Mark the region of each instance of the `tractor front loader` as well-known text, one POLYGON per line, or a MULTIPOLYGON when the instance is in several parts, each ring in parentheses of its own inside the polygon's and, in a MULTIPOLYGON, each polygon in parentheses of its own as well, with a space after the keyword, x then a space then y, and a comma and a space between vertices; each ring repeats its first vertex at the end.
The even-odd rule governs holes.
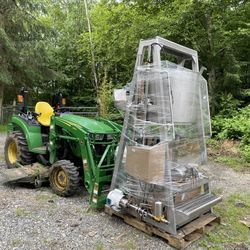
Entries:
POLYGON ((97 208, 102 207, 105 203, 114 168, 114 154, 119 141, 121 126, 115 123, 101 118, 92 119, 67 113, 56 113, 52 107, 46 102, 38 102, 35 107, 35 112, 28 111, 23 105, 25 101, 26 93, 19 96, 20 112, 18 115, 13 115, 8 126, 8 135, 5 144, 5 157, 7 169, 2 171, 8 182, 32 182, 37 186, 41 186, 42 182, 49 179, 51 187, 55 193, 61 196, 69 196, 74 194, 78 188, 81 178, 90 196, 90 203, 93 208, 97 208))

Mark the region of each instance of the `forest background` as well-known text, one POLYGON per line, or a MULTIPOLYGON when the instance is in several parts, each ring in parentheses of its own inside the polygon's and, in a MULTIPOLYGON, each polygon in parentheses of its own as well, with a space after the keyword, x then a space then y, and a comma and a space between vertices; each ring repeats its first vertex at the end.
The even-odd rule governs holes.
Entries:
POLYGON ((0 107, 11 104, 22 86, 26 86, 29 91, 29 104, 33 105, 38 100, 48 101, 55 92, 61 91, 66 98, 69 106, 98 106, 102 116, 115 120, 112 98, 112 89, 121 87, 131 81, 139 40, 160 36, 198 51, 199 57, 199 64, 207 68, 203 75, 208 82, 213 135, 211 155, 214 148, 222 150, 225 141, 230 141, 229 145, 236 144, 237 152, 229 151, 230 155, 245 162, 250 162, 250 27, 250 1, 243 0, 126 0, 87 0, 0 0, 0 107), (90 35, 86 12, 88 12, 91 29, 90 35), (91 34, 92 44, 89 39, 91 34))

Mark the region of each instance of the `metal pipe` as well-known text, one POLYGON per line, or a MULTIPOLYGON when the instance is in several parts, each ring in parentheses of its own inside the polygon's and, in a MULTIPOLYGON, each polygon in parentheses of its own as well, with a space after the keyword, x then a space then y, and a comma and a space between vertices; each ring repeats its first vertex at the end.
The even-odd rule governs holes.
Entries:
MULTIPOLYGON (((142 217, 149 217, 157 221, 156 218, 156 216, 137 206, 129 203, 127 199, 126 198, 122 198, 120 201, 119 205, 124 208, 129 208, 133 209, 142 217)), ((169 221, 165 219, 161 216, 161 217, 158 222, 162 222, 167 224, 171 223, 169 221)), ((162 208, 162 205, 159 206, 159 203, 158 206, 162 208)), ((160 203, 162 202, 157 202, 160 203)))

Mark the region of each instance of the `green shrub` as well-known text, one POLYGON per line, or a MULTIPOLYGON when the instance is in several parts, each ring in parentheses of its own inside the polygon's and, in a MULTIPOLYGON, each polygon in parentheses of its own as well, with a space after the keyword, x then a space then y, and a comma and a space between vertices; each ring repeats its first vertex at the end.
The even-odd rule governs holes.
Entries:
POLYGON ((231 112, 227 107, 226 109, 228 113, 227 118, 224 110, 222 111, 212 119, 212 123, 213 137, 216 139, 235 139, 241 141, 240 146, 241 154, 244 159, 248 162, 250 162, 250 105, 247 106, 241 109, 236 108, 234 103, 234 107, 231 112))
POLYGON ((112 103, 112 92, 113 86, 112 82, 107 79, 107 75, 105 74, 102 80, 98 93, 98 102, 100 111, 100 115, 104 118, 108 118, 111 109, 112 103))
POLYGON ((231 93, 227 95, 223 96, 220 97, 220 111, 217 113, 221 116, 225 118, 234 117, 232 116, 237 115, 239 108, 242 102, 242 101, 239 100, 234 98, 231 93))
MULTIPOLYGON (((219 139, 242 139, 248 131, 250 127, 250 121, 249 116, 240 111, 239 114, 231 118, 224 118, 220 116, 216 116, 212 121, 212 125, 213 131, 214 136, 219 139)), ((250 107, 248 107, 249 111, 249 115, 250 114, 250 107)))
POLYGON ((243 145, 241 148, 241 153, 244 159, 248 162, 250 162, 250 145, 243 145))

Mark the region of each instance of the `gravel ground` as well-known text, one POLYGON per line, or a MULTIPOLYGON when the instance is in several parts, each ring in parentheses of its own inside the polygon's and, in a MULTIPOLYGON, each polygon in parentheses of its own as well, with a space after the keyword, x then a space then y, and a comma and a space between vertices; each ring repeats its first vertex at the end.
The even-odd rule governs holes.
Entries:
POLYGON ((222 195, 225 198, 234 193, 241 193, 248 192, 250 191, 249 186, 250 188, 250 171, 242 172, 237 172, 228 167, 217 164, 213 162, 209 162, 208 164, 200 167, 200 169, 204 174, 210 178, 211 188, 222 195))
MULTIPOLYGON (((15 249, 35 250, 42 249, 98 249, 172 249, 162 239, 155 237, 150 237, 145 234, 126 224, 118 218, 108 216, 102 211, 94 211, 89 209, 88 202, 88 196, 86 192, 81 190, 78 195, 70 198, 62 198, 52 193, 49 187, 43 187, 39 189, 34 189, 28 186, 0 185, 0 250, 15 249)), ((249 190, 250 182, 250 174, 245 174, 237 173, 232 170, 214 165, 211 163, 202 169, 215 179, 212 182, 212 187, 221 189, 223 194, 227 195, 236 191, 243 190, 249 190), (233 181, 236 185, 230 185, 233 181)), ((5 137, 2 133, 0 136, 0 158, 3 163, 3 148, 5 137)), ((198 249, 195 244, 189 249, 198 249)))

